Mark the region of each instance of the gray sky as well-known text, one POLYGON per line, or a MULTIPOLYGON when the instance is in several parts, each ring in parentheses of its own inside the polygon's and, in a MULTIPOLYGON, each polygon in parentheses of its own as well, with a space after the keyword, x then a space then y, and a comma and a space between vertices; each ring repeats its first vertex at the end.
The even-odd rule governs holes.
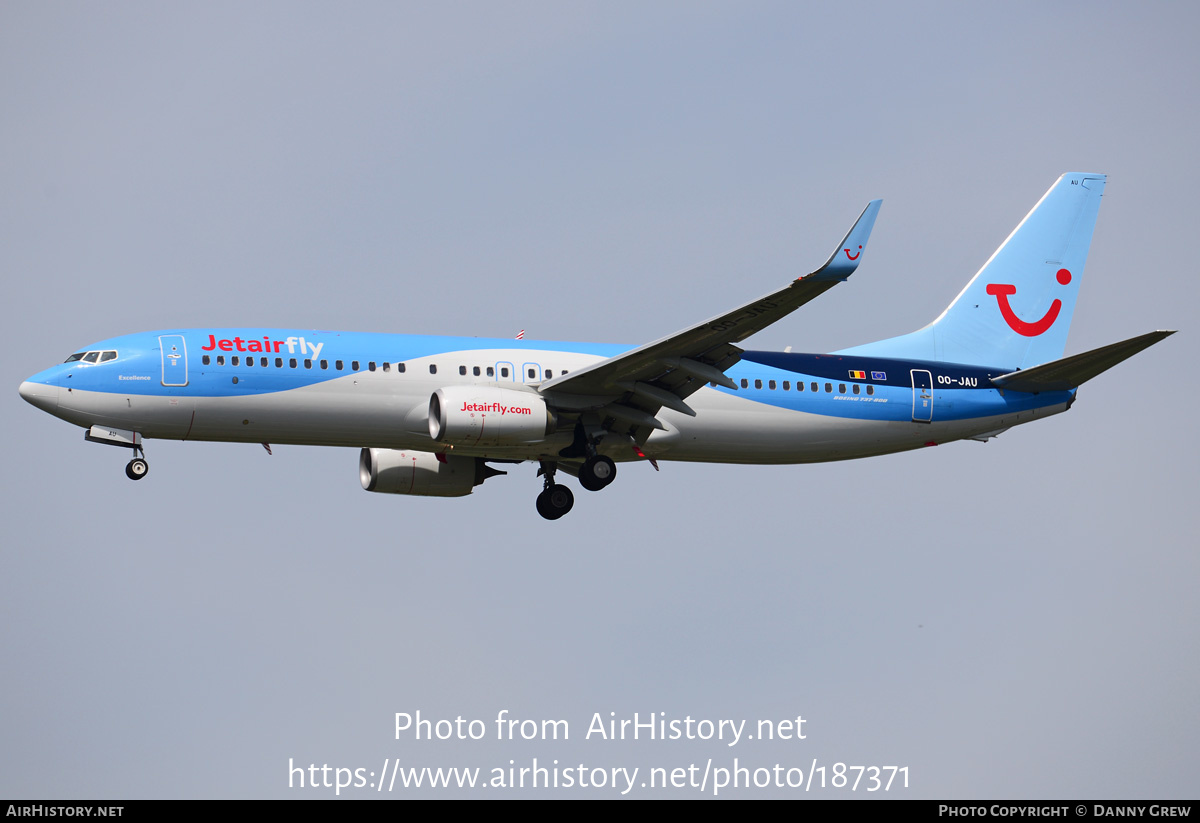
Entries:
MULTIPOLYGON (((1195 525, 1197 391, 1188 364, 1200 301, 1187 245, 1195 227, 1198 10, 1185 4, 459 3, 5 4, 0 9, 0 245, 8 473, 0 583, 0 797, 328 797, 333 790, 288 790, 288 760, 378 771, 387 757, 412 766, 493 766, 688 767, 852 765, 909 766, 909 797, 1196 797, 1200 656, 1195 525), (1182 332, 1085 386, 1072 412, 978 442, 844 464, 784 467, 624 466, 616 483, 553 524, 535 515, 536 468, 523 465, 456 501, 365 494, 353 450, 150 441, 145 482, 124 479, 125 453, 84 443, 78 431, 19 400, 18 382, 93 341, 143 329, 253 325, 584 340, 643 343, 759 295, 820 264, 869 198, 885 198, 867 258, 852 280, 751 341, 753 347, 827 351, 909 331, 933 319, 1063 171, 1110 175, 1067 352, 1073 353, 1163 327, 1182 332), (592 714, 742 720, 806 718, 804 741, 585 741, 592 714), (489 740, 432 742, 394 737, 396 711, 488 721, 489 740), (493 718, 504 708, 517 718, 568 720, 569 741, 495 741, 493 718)), ((536 791, 535 796, 617 796, 607 789, 536 791)), ((630 794, 693 797, 696 789, 636 789, 630 794)), ((787 789, 749 789, 728 796, 799 795, 787 789)))

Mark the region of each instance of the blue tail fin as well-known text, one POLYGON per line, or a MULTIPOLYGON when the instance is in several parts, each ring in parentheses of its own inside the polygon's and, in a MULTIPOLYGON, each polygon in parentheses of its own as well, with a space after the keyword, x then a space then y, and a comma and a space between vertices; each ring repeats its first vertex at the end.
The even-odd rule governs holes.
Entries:
POLYGON ((1027 368, 1062 357, 1106 178, 1098 174, 1068 173, 1059 178, 944 312, 931 325, 910 334, 844 350, 838 353, 991 365, 1014 369, 1027 368))

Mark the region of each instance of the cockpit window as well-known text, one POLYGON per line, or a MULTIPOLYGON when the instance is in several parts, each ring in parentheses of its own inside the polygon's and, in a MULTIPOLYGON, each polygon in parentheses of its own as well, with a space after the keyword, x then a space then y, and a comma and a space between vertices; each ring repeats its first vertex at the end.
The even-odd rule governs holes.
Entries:
POLYGON ((111 361, 117 359, 118 355, 118 351, 91 351, 87 352, 74 353, 65 360, 64 363, 83 362, 95 364, 111 361))

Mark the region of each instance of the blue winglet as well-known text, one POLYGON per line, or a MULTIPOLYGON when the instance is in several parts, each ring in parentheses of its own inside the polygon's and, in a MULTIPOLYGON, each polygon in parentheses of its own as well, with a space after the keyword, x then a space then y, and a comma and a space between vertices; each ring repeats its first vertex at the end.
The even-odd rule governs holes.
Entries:
POLYGON ((831 256, 821 268, 803 279, 844 281, 855 271, 860 262, 881 205, 882 199, 870 201, 856 222, 831 256))

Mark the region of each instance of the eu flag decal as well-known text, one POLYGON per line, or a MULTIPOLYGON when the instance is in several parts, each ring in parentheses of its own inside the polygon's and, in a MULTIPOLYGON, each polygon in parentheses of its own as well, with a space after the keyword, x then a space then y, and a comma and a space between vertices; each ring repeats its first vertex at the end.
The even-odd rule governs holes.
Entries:
POLYGON ((886 381, 886 373, 882 371, 871 371, 871 379, 873 380, 886 381))

